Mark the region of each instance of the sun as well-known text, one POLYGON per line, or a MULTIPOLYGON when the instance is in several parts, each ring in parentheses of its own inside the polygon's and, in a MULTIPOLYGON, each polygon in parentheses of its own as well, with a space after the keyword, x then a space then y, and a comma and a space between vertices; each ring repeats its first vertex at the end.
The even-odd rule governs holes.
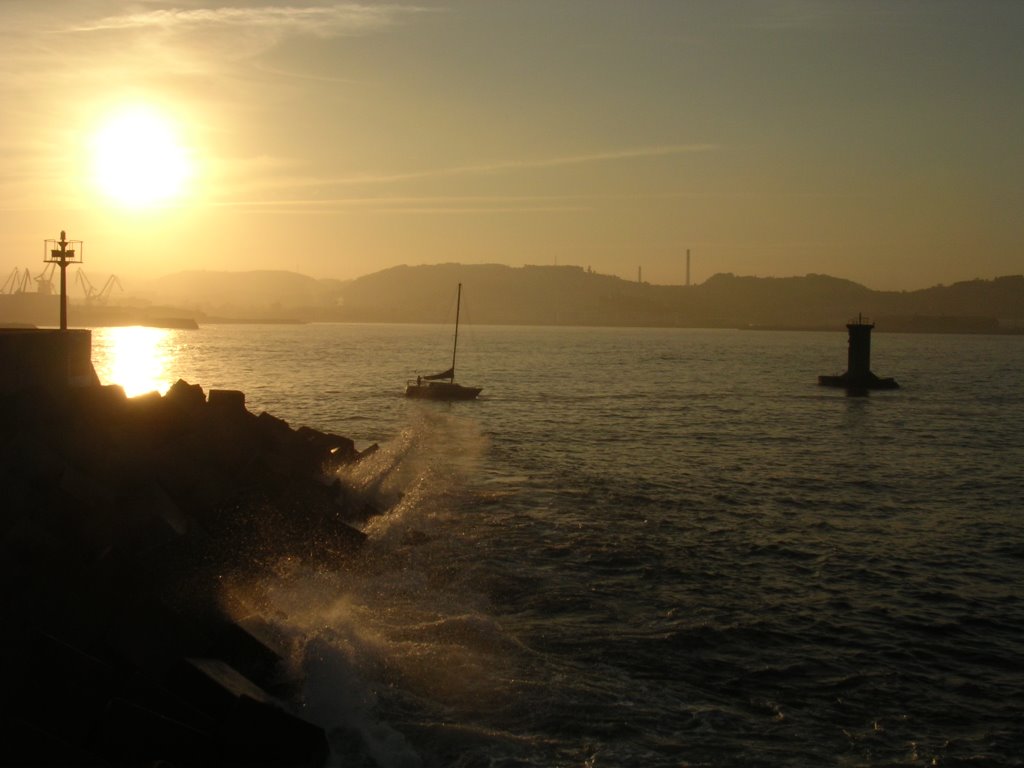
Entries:
POLYGON ((190 155, 181 142, 173 120, 153 107, 145 106, 132 106, 113 113, 105 120, 93 137, 92 150, 94 179, 98 189, 113 202, 128 208, 148 208, 171 203, 183 196, 193 171, 190 155))

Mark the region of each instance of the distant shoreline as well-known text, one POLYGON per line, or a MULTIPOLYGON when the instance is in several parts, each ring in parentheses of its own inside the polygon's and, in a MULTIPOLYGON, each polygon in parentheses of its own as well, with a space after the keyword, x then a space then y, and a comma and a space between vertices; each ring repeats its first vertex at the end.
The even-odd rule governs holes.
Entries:
MULTIPOLYGON (((1015 336, 1024 335, 1024 329, 991 329, 985 330, 962 328, 888 328, 880 325, 875 327, 874 332, 885 334, 926 334, 992 336, 1015 336)), ((832 332, 841 332, 846 329, 841 326, 802 326, 798 327, 788 326, 772 326, 751 325, 744 327, 738 327, 737 330, 764 331, 832 332)))
MULTIPOLYGON (((72 328, 102 328, 141 327, 180 330, 200 330, 204 327, 216 325, 287 325, 336 324, 352 325, 367 324, 394 325, 443 325, 439 323, 400 321, 345 319, 315 319, 237 318, 205 318, 200 323, 192 318, 145 319, 92 323, 70 323, 72 328)), ((501 323, 485 322, 466 324, 479 326, 506 327, 620 329, 668 329, 771 332, 819 332, 838 333, 845 332, 845 325, 806 325, 796 326, 759 324, 735 325, 609 324, 561 323, 501 323)), ((875 328, 875 334, 929 334, 985 336, 1024 336, 1024 328, 976 328, 943 324, 932 327, 891 326, 880 323, 875 328)), ((56 324, 48 323, 40 324, 0 321, 0 328, 15 329, 54 328, 56 324)))
MULTIPOLYGON (((178 273, 151 284, 146 297, 133 299, 133 304, 68 305, 68 324, 80 327, 144 324, 177 326, 170 318, 193 318, 196 324, 267 324, 290 325, 320 322, 433 324, 453 322, 455 285, 465 285, 462 319, 468 325, 573 327, 724 328, 760 330, 842 330, 849 317, 870 316, 880 332, 1016 335, 1024 334, 1024 274, 972 281, 910 292, 878 292, 839 278, 813 274, 795 278, 760 278, 718 274, 693 287, 660 286, 628 281, 574 267, 506 267, 499 265, 444 264, 393 268, 346 283, 281 272, 178 273)), ((0 322, 54 325, 58 315, 58 296, 22 293, 0 295, 0 322)))

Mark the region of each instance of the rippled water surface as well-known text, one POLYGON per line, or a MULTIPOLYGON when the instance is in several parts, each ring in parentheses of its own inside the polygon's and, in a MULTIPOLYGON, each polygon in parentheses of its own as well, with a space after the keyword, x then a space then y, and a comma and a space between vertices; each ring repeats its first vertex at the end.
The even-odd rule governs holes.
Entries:
MULTIPOLYGON (((405 400, 405 378, 447 367, 451 331, 438 326, 310 325, 306 326, 209 326, 196 331, 159 331, 137 340, 151 385, 163 389, 179 377, 209 388, 244 389, 249 407, 382 447, 344 481, 388 505, 387 513, 366 523, 370 541, 360 563, 336 573, 312 572, 296 561, 269 571, 258 587, 275 622, 292 637, 307 678, 305 715, 330 728, 338 764, 394 766, 1021 765, 1024 743, 1024 535, 1020 468, 1024 462, 1024 338, 875 334, 872 368, 901 382, 902 389, 854 399, 816 385, 816 375, 845 369, 846 333, 464 327, 460 335, 459 380, 485 387, 479 401, 449 405, 405 400)), ((123 382, 134 368, 117 366, 124 329, 94 331, 94 359, 102 380, 123 382)))

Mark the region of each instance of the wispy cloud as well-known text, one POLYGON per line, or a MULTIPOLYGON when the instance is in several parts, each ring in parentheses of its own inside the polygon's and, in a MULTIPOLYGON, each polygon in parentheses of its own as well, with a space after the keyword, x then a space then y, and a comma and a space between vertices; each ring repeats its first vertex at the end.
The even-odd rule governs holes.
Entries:
POLYGON ((304 212, 352 209, 411 213, 532 212, 561 212, 587 210, 603 201, 646 198, 656 199, 688 196, 678 192, 645 194, 632 189, 627 193, 611 191, 561 195, 471 195, 465 196, 439 195, 385 196, 373 194, 341 196, 327 193, 333 188, 366 186, 376 187, 435 178, 448 178, 554 168, 711 152, 720 149, 717 144, 673 144, 627 148, 543 158, 482 163, 389 174, 371 174, 336 177, 313 177, 269 178, 264 174, 262 182, 238 184, 235 189, 237 196, 230 193, 217 204, 230 207, 270 208, 283 211, 304 212), (277 197, 277 193, 314 188, 324 192, 325 196, 297 198, 277 197))
POLYGON ((537 168, 578 165, 601 162, 707 152, 717 149, 717 144, 678 144, 655 146, 626 148, 622 149, 530 160, 521 160, 469 166, 453 169, 452 172, 465 173, 479 173, 495 171, 511 170, 519 168, 537 168))
POLYGON ((383 198, 344 198, 258 201, 254 200, 243 200, 217 203, 215 207, 248 209, 279 213, 310 214, 348 211, 373 214, 389 213, 416 214, 467 214, 556 213, 589 211, 593 206, 584 199, 549 197, 468 196, 464 197, 440 196, 417 197, 383 198))
POLYGON ((239 28, 272 30, 276 35, 303 34, 325 37, 356 33, 389 25, 400 15, 417 12, 424 9, 411 6, 346 3, 323 6, 305 6, 225 7, 184 9, 180 8, 130 12, 77 23, 66 28, 68 32, 90 32, 149 29, 162 31, 191 30, 200 27, 239 28))
POLYGON ((589 153, 542 158, 509 160, 387 174, 371 174, 329 178, 314 178, 290 181, 291 186, 382 184, 429 178, 492 174, 512 171, 551 168, 647 158, 711 152, 720 148, 716 144, 702 143, 698 144, 678 144, 627 148, 589 153))
POLYGON ((199 77, 208 82, 229 71, 240 62, 259 63, 262 55, 291 38, 327 39, 371 34, 429 10, 415 5, 377 4, 369 2, 323 3, 307 0, 302 4, 230 5, 205 7, 191 0, 179 0, 178 7, 167 8, 167 4, 104 2, 62 5, 62 14, 55 14, 51 3, 18 4, 8 13, 5 8, 4 27, 0 31, 0 88, 36 89, 50 85, 92 87, 94 79, 102 85, 133 75, 136 80, 163 75, 199 77))

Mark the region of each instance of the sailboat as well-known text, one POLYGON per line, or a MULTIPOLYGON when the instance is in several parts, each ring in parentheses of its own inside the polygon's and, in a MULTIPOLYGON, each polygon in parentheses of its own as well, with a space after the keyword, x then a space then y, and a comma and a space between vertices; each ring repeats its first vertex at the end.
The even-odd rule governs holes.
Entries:
POLYGON ((452 363, 450 368, 437 374, 422 376, 417 376, 416 380, 407 382, 406 397, 437 400, 474 400, 483 388, 463 386, 455 382, 455 367, 458 339, 459 318, 461 302, 461 283, 458 283, 457 303, 452 363))

